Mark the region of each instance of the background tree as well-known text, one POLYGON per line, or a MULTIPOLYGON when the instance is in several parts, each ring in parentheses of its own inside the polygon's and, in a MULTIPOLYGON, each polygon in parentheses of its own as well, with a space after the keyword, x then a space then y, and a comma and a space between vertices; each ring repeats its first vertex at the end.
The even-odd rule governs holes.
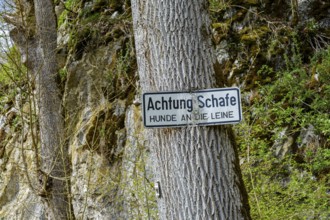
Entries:
MULTIPOLYGON (((190 126, 182 128, 158 129, 150 129, 146 133, 153 150, 155 161, 155 169, 156 181, 160 181, 161 196, 158 200, 160 219, 250 219, 247 196, 241 176, 235 145, 235 140, 230 126, 196 127, 190 126)), ((216 81, 216 74, 221 74, 218 70, 216 63, 215 54, 211 45, 210 26, 207 1, 202 0, 194 1, 154 1, 132 0, 132 7, 138 68, 142 91, 190 91, 198 89, 214 88, 225 82, 216 81)))
POLYGON ((40 152, 40 158, 36 158, 39 180, 39 184, 38 189, 35 189, 44 202, 46 208, 46 212, 49 219, 68 219, 73 217, 71 213, 71 206, 68 198, 69 192, 68 177, 68 162, 66 150, 63 145, 64 125, 64 121, 61 112, 61 101, 59 88, 56 82, 57 74, 56 48, 57 46, 57 21, 54 9, 53 1, 48 0, 44 1, 37 0, 33 1, 15 1, 18 14, 6 15, 5 20, 16 27, 10 33, 14 41, 19 47, 24 59, 24 62, 28 69, 34 75, 30 79, 35 81, 37 94, 39 126, 40 130, 40 141, 41 145, 40 152))
POLYGON ((36 19, 37 35, 39 43, 38 57, 42 59, 42 64, 38 73, 37 79, 39 107, 40 138, 41 142, 42 179, 41 183, 45 194, 45 199, 51 219, 65 219, 72 217, 70 211, 70 206, 68 200, 69 187, 67 178, 68 178, 67 153, 63 146, 64 126, 64 122, 61 113, 61 104, 60 91, 56 82, 56 77, 58 77, 56 56, 57 38, 57 21, 54 8, 53 1, 49 0, 34 0, 35 11, 36 19))

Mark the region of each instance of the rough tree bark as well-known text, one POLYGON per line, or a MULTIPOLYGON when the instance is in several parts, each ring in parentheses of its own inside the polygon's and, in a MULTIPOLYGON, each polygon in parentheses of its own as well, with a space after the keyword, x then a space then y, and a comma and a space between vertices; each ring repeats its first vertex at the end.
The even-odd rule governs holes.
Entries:
POLYGON ((15 3, 17 7, 17 13, 4 16, 5 20, 15 26, 10 34, 22 53, 23 62, 27 67, 28 71, 33 73, 35 81, 37 93, 39 126, 40 128, 40 140, 41 144, 40 151, 40 165, 39 158, 36 158, 38 166, 39 186, 35 186, 34 190, 38 193, 45 205, 45 210, 48 219, 73 219, 71 204, 68 197, 69 193, 69 170, 67 154, 62 141, 64 134, 64 120, 61 114, 61 102, 60 91, 56 82, 57 72, 56 50, 57 44, 57 21, 52 0, 17 0, 15 3))
POLYGON ((40 131, 41 149, 41 164, 42 170, 40 182, 43 186, 44 193, 44 199, 47 209, 48 218, 53 219, 65 219, 72 218, 68 197, 69 193, 66 177, 69 180, 67 163, 68 159, 63 140, 64 134, 64 121, 61 112, 61 104, 60 91, 56 82, 56 78, 58 73, 56 57, 57 37, 57 21, 52 0, 34 0, 35 13, 36 19, 37 35, 39 42, 38 54, 42 64, 37 77, 38 98, 40 131))
MULTIPOLYGON (((145 132, 155 156, 155 170, 156 180, 160 182, 161 190, 161 196, 158 201, 160 219, 250 219, 249 208, 246 191, 241 176, 233 133, 229 126, 198 127, 191 127, 182 128, 160 129, 150 129, 145 132)), ((192 1, 188 0, 179 1, 175 0, 160 1, 154 0, 132 0, 133 23, 134 27, 137 60, 141 86, 143 92, 150 91, 189 91, 197 89, 213 88, 217 86, 214 66, 216 62, 215 54, 211 45, 207 0, 192 1)))

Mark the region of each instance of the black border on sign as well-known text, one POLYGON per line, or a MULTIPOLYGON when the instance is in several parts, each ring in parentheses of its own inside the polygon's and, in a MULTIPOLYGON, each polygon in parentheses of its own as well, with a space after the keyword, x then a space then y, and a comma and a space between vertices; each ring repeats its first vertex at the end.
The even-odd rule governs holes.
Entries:
POLYGON ((242 121, 242 111, 241 104, 240 89, 237 87, 232 87, 228 88, 218 88, 212 89, 198 90, 190 92, 188 91, 181 91, 177 92, 173 91, 163 92, 149 92, 143 93, 142 101, 143 121, 144 127, 149 128, 159 128, 176 127, 197 126, 217 125, 226 124, 234 124, 238 123, 242 121), (212 91, 229 91, 228 90, 233 91, 231 90, 236 90, 238 99, 239 99, 238 104, 239 115, 239 119, 238 120, 222 122, 218 122, 200 123, 193 124, 191 123, 182 124, 162 125, 146 125, 146 119, 145 121, 146 116, 145 103, 145 97, 146 95, 150 95, 157 94, 157 95, 164 94, 170 94, 193 93, 204 93, 212 91))

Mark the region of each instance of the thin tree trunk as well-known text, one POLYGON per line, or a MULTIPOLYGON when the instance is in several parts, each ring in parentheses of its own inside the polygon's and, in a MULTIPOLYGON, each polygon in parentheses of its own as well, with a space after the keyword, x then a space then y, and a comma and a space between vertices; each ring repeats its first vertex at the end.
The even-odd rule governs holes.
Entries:
POLYGON ((64 126, 64 121, 61 112, 61 105, 60 92, 56 82, 57 72, 56 54, 57 40, 57 29, 56 25, 57 21, 55 16, 53 0, 34 0, 36 20, 37 34, 39 41, 39 46, 38 53, 40 60, 41 67, 37 77, 37 84, 39 115, 41 147, 41 167, 39 180, 43 188, 41 194, 45 202, 49 219, 67 219, 72 218, 68 197, 69 192, 69 188, 67 179, 69 178, 68 173, 68 162, 67 153, 63 146, 64 126))
MULTIPOLYGON (((38 112, 40 132, 41 151, 40 162, 42 166, 38 168, 39 176, 39 186, 33 186, 41 197, 45 204, 48 219, 73 219, 72 205, 68 196, 70 191, 69 180, 69 162, 67 152, 63 145, 62 140, 64 133, 64 122, 61 113, 61 105, 60 92, 56 83, 57 69, 56 57, 57 37, 57 30, 56 25, 57 21, 55 16, 53 2, 50 0, 21 1, 15 1, 17 8, 16 14, 8 14, 3 16, 6 21, 16 27, 9 33, 20 49, 24 63, 30 72, 34 73, 36 77, 31 77, 31 81, 36 78, 37 95, 39 112, 38 112)), ((35 158, 37 165, 39 165, 39 158, 35 158)))
MULTIPOLYGON (((214 126, 212 127, 194 127, 163 129, 148 129, 146 134, 155 157, 155 170, 156 180, 160 181, 161 196, 158 200, 160 219, 250 219, 249 208, 247 197, 240 171, 234 138, 230 126, 214 126)), ((137 59, 141 86, 143 92, 150 91, 189 91, 197 89, 214 88, 216 84, 214 66, 216 61, 215 54, 211 45, 207 1, 201 0, 190 1, 186 0, 179 1, 175 0, 160 1, 156 0, 132 0, 132 7, 137 59)))

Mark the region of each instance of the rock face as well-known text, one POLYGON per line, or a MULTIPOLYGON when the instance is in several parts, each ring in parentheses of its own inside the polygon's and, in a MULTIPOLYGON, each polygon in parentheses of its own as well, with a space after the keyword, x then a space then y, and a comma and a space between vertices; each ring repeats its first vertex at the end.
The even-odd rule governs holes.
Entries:
MULTIPOLYGON (((73 12, 65 17, 65 22, 59 27, 58 50, 58 58, 61 76, 61 85, 63 93, 63 104, 66 129, 66 142, 71 160, 71 166, 68 175, 74 214, 77 219, 135 219, 156 218, 155 198, 153 194, 150 169, 146 165, 148 150, 144 147, 143 131, 140 108, 138 102, 133 104, 133 99, 140 99, 135 89, 138 85, 135 70, 135 62, 131 33, 124 33, 124 28, 129 28, 129 24, 122 24, 127 26, 120 26, 117 16, 122 16, 123 9, 115 11, 106 4, 102 6, 102 0, 79 5, 75 9, 72 4, 72 9, 82 10, 80 15, 74 19, 76 26, 68 26, 69 16, 77 16, 73 12), (87 31, 102 31, 91 38, 85 35, 87 31), (89 20, 93 13, 103 17, 93 20, 89 20), (89 27, 83 30, 82 23, 89 27), (105 18, 111 20, 103 24, 105 18)), ((21 101, 17 102, 8 101, 8 108, 0 118, 0 219, 45 219, 43 205, 40 200, 33 182, 38 180, 36 169, 36 156, 32 138, 36 138, 36 124, 30 120, 28 112, 22 112, 23 107, 30 100, 18 94, 15 99, 21 101)), ((33 17, 30 3, 26 2, 22 7, 33 17)), ((31 94, 33 102, 35 97, 31 94)))
MULTIPOLYGON (((36 196, 36 189, 33 188, 33 184, 38 177, 30 170, 35 170, 35 155, 32 148, 32 138, 31 131, 30 128, 26 122, 28 121, 27 114, 20 111, 21 107, 17 101, 5 115, 1 117, 0 134, 1 132, 0 149, 1 153, 0 158, 0 217, 6 219, 38 219, 44 214, 42 205, 38 196, 36 196)), ((15 97, 18 101, 21 97, 20 93, 15 97)))
MULTIPOLYGON (((108 91, 103 91, 114 85, 106 79, 112 70, 111 66, 117 61, 112 60, 121 49, 122 45, 115 43, 110 45, 97 48, 92 53, 84 54, 81 59, 67 64, 67 77, 63 99, 66 116, 67 141, 71 160, 71 169, 70 180, 74 214, 77 219, 131 219, 135 216, 146 217, 149 209, 154 209, 155 205, 150 182, 151 177, 145 164, 147 151, 144 147, 140 108, 132 103, 135 94, 130 95, 124 90, 116 91, 110 88, 116 95, 112 97, 107 96, 108 91)), ((43 219, 43 206, 28 182, 28 175, 31 180, 36 178, 35 173, 28 174, 28 170, 34 170, 34 154, 31 148, 32 142, 28 123, 19 120, 16 126, 13 121, 20 118, 20 106, 14 106, 6 115, 1 116, 1 152, 0 163, 1 167, 0 217, 8 219, 43 219), (15 125, 18 129, 11 129, 15 125)), ((128 83, 135 84, 134 80, 128 83)), ((126 85, 128 89, 132 84, 126 85)))

